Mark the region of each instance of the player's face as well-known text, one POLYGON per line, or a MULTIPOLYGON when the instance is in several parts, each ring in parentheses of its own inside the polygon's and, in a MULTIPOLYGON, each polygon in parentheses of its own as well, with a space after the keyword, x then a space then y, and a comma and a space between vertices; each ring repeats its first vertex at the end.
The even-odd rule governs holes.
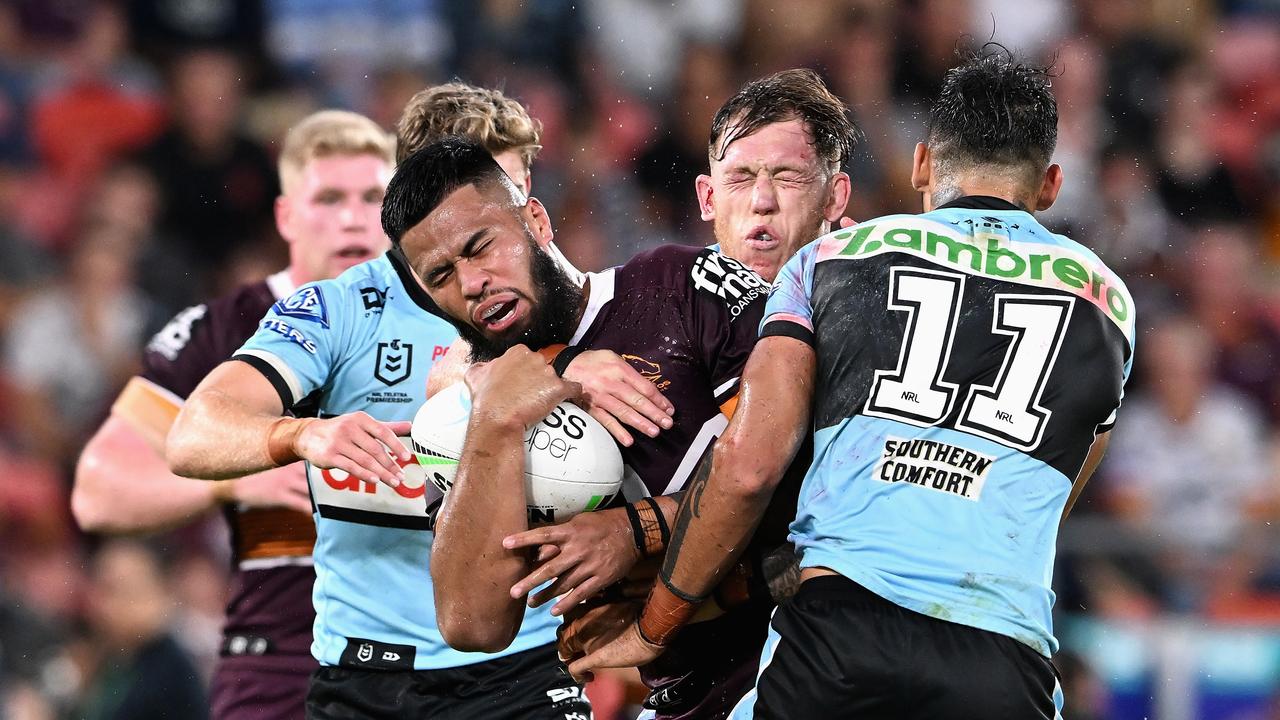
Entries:
POLYGON ((768 125, 750 135, 736 139, 729 145, 723 159, 711 161, 711 174, 699 176, 697 186, 702 218, 714 221, 714 234, 724 253, 743 263, 772 282, 784 263, 801 247, 819 236, 843 213, 848 197, 848 177, 842 172, 833 172, 814 150, 809 132, 801 120, 789 120, 768 125))
POLYGON ((463 338, 473 346, 472 360, 492 359, 519 342, 537 348, 566 340, 575 319, 581 292, 543 249, 553 238, 545 210, 535 197, 525 202, 512 187, 481 189, 469 184, 451 193, 434 211, 402 237, 403 251, 432 299, 454 322, 463 338))
POLYGON ((495 160, 511 179, 516 186, 527 196, 531 193, 531 174, 520 152, 516 150, 507 150, 493 155, 495 160))
POLYGON ((306 164, 290 191, 277 200, 277 224, 282 236, 291 244, 291 265, 295 268, 295 281, 306 282, 336 277, 348 268, 384 253, 390 245, 381 228, 380 213, 383 195, 392 172, 391 165, 374 154, 335 155, 313 159, 306 164))

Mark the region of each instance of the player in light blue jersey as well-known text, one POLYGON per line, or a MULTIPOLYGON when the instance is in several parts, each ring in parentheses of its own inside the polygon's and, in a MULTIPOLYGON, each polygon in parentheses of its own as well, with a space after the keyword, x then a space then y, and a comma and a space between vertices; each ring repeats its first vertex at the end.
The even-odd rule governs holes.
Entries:
POLYGON ((774 285, 759 342, 744 373, 742 402, 715 449, 711 470, 692 484, 676 522, 663 572, 639 622, 572 670, 644 661, 660 653, 731 563, 759 517, 812 417, 816 457, 804 481, 791 536, 802 558, 802 589, 774 615, 757 686, 735 709, 735 718, 1054 718, 1062 702, 1052 666, 1051 576, 1058 525, 1101 458, 1132 362, 1135 307, 1123 282, 1086 248, 1041 226, 1031 213, 1051 206, 1062 183, 1061 168, 1050 163, 1058 115, 1045 70, 1020 64, 997 45, 949 72, 930 116, 927 142, 916 146, 912 184, 923 194, 925 214, 880 217, 820 238, 787 263, 774 285))
MULTIPOLYGON (((558 621, 545 609, 529 610, 514 641, 499 653, 459 652, 445 644, 436 623, 428 561, 433 538, 429 509, 435 500, 422 468, 400 440, 426 396, 427 379, 457 337, 398 254, 390 253, 351 269, 335 280, 306 285, 274 306, 233 360, 217 367, 193 393, 170 434, 167 456, 175 473, 208 478, 236 476, 301 459, 311 464, 308 474, 316 531, 314 604, 317 612, 312 651, 323 667, 312 678, 306 713, 310 719, 432 717, 586 719, 591 711, 581 687, 570 678, 553 650, 558 621), (320 418, 293 418, 283 415, 306 397, 319 409, 320 418)), ((521 186, 510 186, 516 194, 528 188, 528 165, 537 142, 537 126, 523 114, 524 123, 495 122, 525 111, 493 91, 455 84, 426 90, 411 102, 401 123, 402 144, 422 143, 480 117, 491 121, 482 127, 522 128, 533 134, 489 133, 484 147, 497 157, 519 165, 521 186), (411 123, 415 113, 432 112, 443 95, 456 123, 436 117, 411 123)), ((582 378, 596 396, 660 414, 659 407, 635 401, 658 395, 652 384, 615 355, 611 361, 595 356, 582 360, 593 369, 612 361, 615 372, 582 378)), ((581 369, 575 360, 565 372, 576 380, 581 369)), ((658 432, 646 419, 640 430, 658 432)))

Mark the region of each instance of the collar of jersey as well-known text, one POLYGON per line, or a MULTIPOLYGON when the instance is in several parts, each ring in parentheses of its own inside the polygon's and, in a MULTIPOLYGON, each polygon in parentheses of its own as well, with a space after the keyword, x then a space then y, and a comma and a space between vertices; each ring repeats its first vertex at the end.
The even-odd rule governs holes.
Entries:
POLYGON ((1002 211, 1027 211, 1025 209, 1002 198, 982 195, 963 196, 936 208, 936 210, 949 209, 968 209, 1002 211))
POLYGON ((421 286, 418 282, 402 252, 394 248, 385 253, 389 262, 397 274, 409 298, 418 306, 429 313, 445 319, 448 319, 421 286))
POLYGON ((615 267, 599 273, 586 273, 586 277, 589 284, 587 306, 579 322, 577 329, 568 344, 577 345, 597 318, 602 308, 613 299, 614 293, 615 267))

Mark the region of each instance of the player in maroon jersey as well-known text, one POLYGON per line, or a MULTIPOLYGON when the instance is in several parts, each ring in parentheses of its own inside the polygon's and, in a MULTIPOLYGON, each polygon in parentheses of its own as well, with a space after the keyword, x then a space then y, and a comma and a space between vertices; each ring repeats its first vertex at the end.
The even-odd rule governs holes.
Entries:
POLYGON ((185 398, 210 370, 231 356, 256 329, 266 310, 304 283, 331 277, 388 249, 377 219, 384 189, 394 164, 395 140, 366 117, 344 111, 322 111, 306 118, 287 133, 279 164, 282 192, 276 203, 277 228, 289 244, 290 266, 259 283, 249 284, 213 301, 181 311, 147 346, 140 375, 131 379, 111 409, 111 415, 86 446, 77 467, 71 507, 82 529, 99 532, 154 531, 180 525, 214 508, 222 509, 231 527, 235 570, 220 659, 211 690, 212 718, 295 718, 300 715, 309 675, 316 666, 310 652, 313 613, 310 596, 314 575, 310 559, 315 533, 302 463, 234 480, 208 482, 171 475, 161 454, 167 432, 185 398))
MULTIPOLYGON (((475 408, 468 447, 486 450, 466 457, 439 522, 432 557, 438 616, 447 641, 460 647, 492 649, 509 641, 526 588, 557 577, 533 602, 568 592, 556 609, 568 609, 612 581, 643 556, 661 552, 662 529, 675 502, 654 498, 679 491, 727 420, 742 364, 753 343, 768 283, 745 266, 713 251, 669 246, 645 253, 619 268, 589 275, 585 292, 541 276, 549 265, 536 259, 551 238, 550 225, 538 201, 516 202, 476 149, 455 143, 434 146, 406 161, 389 189, 383 225, 401 246, 432 295, 471 343, 475 360, 496 360, 470 372, 475 408), (504 530, 524 527, 521 432, 577 388, 546 377, 549 372, 520 342, 534 347, 569 341, 574 347, 557 358, 557 367, 581 348, 608 348, 629 358, 676 406, 675 427, 622 449, 632 476, 624 489, 629 498, 644 497, 631 508, 597 513, 619 519, 588 545, 606 567, 573 561, 509 594, 494 591, 531 570, 526 551, 498 547, 504 530), (488 519, 482 528, 470 520, 480 512, 488 519), (486 623, 465 622, 468 617, 492 618, 486 623), (491 480, 514 477, 511 484, 491 480)), ((749 187, 735 212, 726 207, 724 228, 754 219, 741 241, 759 252, 762 270, 776 253, 775 270, 809 230, 815 235, 842 214, 849 183, 838 167, 854 133, 841 111, 836 132, 815 132, 811 120, 796 108, 747 101, 729 106, 713 140, 713 158, 732 142, 754 150, 724 168, 738 186, 749 187), (798 140, 798 147, 778 153, 787 140, 798 140)), ((767 621, 768 603, 762 599, 705 624, 688 637, 686 652, 644 669, 661 717, 722 717, 750 685, 767 621), (691 670, 712 665, 689 683, 691 670)), ((763 83, 776 94, 784 84, 776 75, 763 83)), ((714 211, 709 191, 702 197, 706 213, 714 211)))

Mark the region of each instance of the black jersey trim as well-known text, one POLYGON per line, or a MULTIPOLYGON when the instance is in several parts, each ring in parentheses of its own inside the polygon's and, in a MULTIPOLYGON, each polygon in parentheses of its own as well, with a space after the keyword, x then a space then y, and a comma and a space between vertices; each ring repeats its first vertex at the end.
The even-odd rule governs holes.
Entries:
POLYGON ((396 273, 409 298, 422 309, 445 320, 450 320, 434 301, 430 297, 421 286, 412 271, 407 260, 400 249, 393 248, 386 253, 390 264, 396 273))
POLYGON ((268 362, 260 357, 247 354, 237 354, 232 356, 231 360, 240 361, 245 363, 262 373, 276 391, 282 403, 282 407, 286 412, 292 409, 295 404, 288 384, 281 374, 268 362))
POLYGON ((321 517, 329 519, 379 527, 401 529, 425 531, 432 530, 433 518, 425 513, 421 516, 402 515, 369 511, 317 503, 316 507, 321 517))
POLYGON ((935 208, 935 210, 950 209, 968 209, 1005 211, 1010 210, 1028 212, 1025 208, 1000 197, 980 195, 964 196, 935 208))
POLYGON ((811 346, 815 346, 814 332, 802 325, 788 320, 768 320, 759 336, 760 340, 769 337, 789 337, 805 343, 811 346))

